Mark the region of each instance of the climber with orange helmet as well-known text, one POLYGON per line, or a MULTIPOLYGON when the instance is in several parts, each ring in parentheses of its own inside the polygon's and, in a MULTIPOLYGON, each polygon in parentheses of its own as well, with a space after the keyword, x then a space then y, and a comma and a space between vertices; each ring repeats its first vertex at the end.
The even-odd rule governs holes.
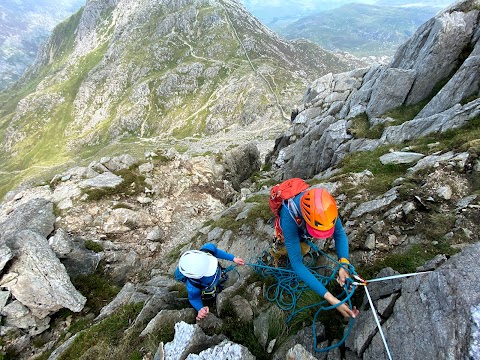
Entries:
POLYGON ((200 250, 189 250, 182 254, 175 272, 175 279, 185 283, 190 303, 198 312, 196 319, 200 320, 207 316, 209 312, 209 307, 203 305, 202 298, 214 298, 221 289, 221 284, 225 279, 225 275, 217 259, 222 259, 232 261, 238 265, 245 265, 244 260, 219 249, 213 244, 209 243, 204 245, 200 250))
MULTIPOLYGON (((309 188, 290 199, 280 210, 280 224, 283 234, 285 247, 293 270, 310 288, 322 296, 332 305, 341 302, 327 290, 315 277, 304 264, 301 246, 302 239, 310 237, 324 239, 333 236, 337 255, 339 262, 349 264, 348 239, 339 217, 336 202, 330 193, 322 188, 309 188)), ((354 307, 352 311, 345 303, 335 308, 345 317, 356 317, 359 311, 354 307)), ((346 278, 350 276, 346 268, 340 267, 337 281, 341 286, 345 286, 346 278)))

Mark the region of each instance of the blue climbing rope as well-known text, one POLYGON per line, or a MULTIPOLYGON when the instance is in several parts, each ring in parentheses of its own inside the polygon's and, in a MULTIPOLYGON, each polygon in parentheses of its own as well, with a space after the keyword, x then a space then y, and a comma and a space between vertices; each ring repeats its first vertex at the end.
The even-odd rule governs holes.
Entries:
MULTIPOLYGON (((269 286, 266 292, 266 299, 272 302, 275 302, 280 309, 291 312, 286 321, 287 324, 299 313, 312 308, 318 308, 314 315, 312 327, 313 339, 313 344, 315 352, 325 352, 341 346, 349 335, 353 326, 354 319, 350 318, 348 325, 341 340, 331 346, 324 348, 317 348, 316 324, 318 316, 323 312, 334 309, 342 304, 347 303, 350 309, 352 309, 351 299, 357 286, 348 277, 342 293, 336 297, 341 301, 337 304, 331 305, 325 300, 303 307, 298 307, 298 301, 304 292, 310 289, 296 274, 291 267, 288 257, 285 257, 286 264, 281 267, 275 267, 271 266, 267 263, 270 253, 266 249, 259 257, 254 259, 247 264, 253 268, 258 274, 264 277, 273 277, 276 282, 269 286)), ((352 276, 357 275, 353 266, 349 264, 341 264, 330 256, 321 250, 311 241, 306 242, 310 246, 310 250, 304 257, 304 263, 320 283, 325 286, 335 279, 336 275, 341 267, 345 267, 352 276), (319 256, 323 256, 329 260, 333 265, 314 265, 315 258, 319 256)))

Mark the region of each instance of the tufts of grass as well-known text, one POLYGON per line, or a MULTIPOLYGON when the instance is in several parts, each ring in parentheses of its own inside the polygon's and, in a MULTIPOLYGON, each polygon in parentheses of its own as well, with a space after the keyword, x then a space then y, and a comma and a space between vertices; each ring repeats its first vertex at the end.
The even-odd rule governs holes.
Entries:
POLYGON ((379 260, 372 264, 362 265, 356 267, 356 272, 366 279, 370 279, 376 276, 382 268, 390 267, 401 273, 408 273, 415 272, 417 267, 419 267, 439 254, 445 254, 446 256, 450 256, 458 252, 458 250, 454 249, 445 241, 439 241, 437 245, 429 244, 416 244, 412 246, 405 252, 397 254, 391 254, 381 260, 379 260))
POLYGON ((116 174, 122 177, 123 181, 120 184, 113 188, 103 189, 87 189, 83 191, 88 195, 88 201, 98 201, 104 198, 109 197, 113 195, 118 195, 135 196, 141 194, 147 186, 145 180, 145 176, 139 173, 137 168, 138 167, 134 166, 128 169, 119 170, 116 174))
POLYGON ((269 195, 265 194, 255 194, 246 199, 245 202, 250 203, 266 203, 268 204, 269 195))
POLYGON ((477 116, 469 121, 464 127, 454 129, 450 129, 442 133, 435 133, 411 142, 407 143, 410 146, 415 146, 420 152, 429 153, 436 151, 470 151, 480 154, 480 147, 478 144, 478 139, 480 139, 480 116, 477 116), (433 143, 439 143, 433 150, 428 146, 433 143))
POLYGON ((118 359, 128 359, 137 358, 138 350, 141 344, 138 331, 124 333, 135 319, 143 306, 143 304, 128 304, 115 314, 107 318, 99 323, 80 333, 70 346, 59 358, 60 360, 79 359, 109 359, 113 358, 118 359))
POLYGON ((239 327, 239 322, 236 317, 235 312, 231 303, 227 302, 223 310, 224 318, 224 324, 220 332, 220 333, 224 334, 232 341, 243 345, 248 348, 251 353, 259 360, 265 359, 270 359, 269 355, 262 346, 255 335, 254 332, 253 322, 243 323, 239 327))
POLYGON ((426 106, 431 99, 430 98, 413 105, 403 105, 397 108, 391 110, 386 113, 381 117, 385 117, 383 118, 390 117, 396 120, 388 125, 393 126, 399 125, 407 121, 414 119, 417 114, 426 106))
POLYGON ((257 203, 253 208, 251 208, 245 221, 251 224, 253 224, 258 220, 256 219, 261 219, 265 221, 269 220, 273 215, 272 211, 269 205, 268 200, 265 200, 267 201, 257 203))
POLYGON ((87 249, 97 253, 103 252, 104 250, 103 246, 99 243, 92 240, 86 240, 84 244, 87 249))
POLYGON ((284 343, 287 338, 289 334, 289 328, 286 322, 286 314, 281 310, 277 307, 275 307, 269 317, 268 322, 268 342, 276 338, 278 344, 284 343))
POLYGON ((372 179, 370 179, 361 185, 363 189, 367 190, 374 195, 379 195, 390 189, 393 181, 399 177, 404 175, 406 170, 411 165, 398 165, 392 164, 384 165, 380 162, 379 157, 388 151, 387 147, 380 147, 372 151, 352 153, 346 156, 342 161, 340 165, 344 170, 343 173, 349 172, 360 172, 368 169, 374 175, 372 179))
POLYGON ((383 132, 385 125, 381 124, 371 127, 367 116, 364 112, 351 119, 351 124, 348 130, 348 134, 349 133, 356 138, 360 138, 379 139, 383 132))
POLYGON ((81 275, 73 279, 72 282, 75 288, 87 298, 86 306, 90 308, 93 313, 98 314, 102 308, 108 304, 118 293, 120 291, 120 287, 114 284, 108 276, 102 273, 102 270, 98 270, 96 273, 88 275, 81 275))
POLYGON ((477 94, 476 94, 469 96, 464 98, 464 99, 461 100, 460 104, 463 105, 464 105, 479 98, 479 95, 477 94))
POLYGON ((266 162, 263 166, 262 171, 270 171, 272 168, 272 163, 270 162, 266 162))

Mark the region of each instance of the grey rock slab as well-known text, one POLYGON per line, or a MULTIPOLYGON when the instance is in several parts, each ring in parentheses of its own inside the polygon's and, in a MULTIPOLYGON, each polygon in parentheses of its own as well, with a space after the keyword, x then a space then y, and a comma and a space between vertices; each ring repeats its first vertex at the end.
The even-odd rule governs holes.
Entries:
POLYGON ((355 320, 350 336, 346 339, 345 343, 345 347, 353 351, 358 355, 361 355, 370 344, 372 338, 378 331, 376 322, 373 314, 371 309, 367 310, 364 310, 355 320))
POLYGON ((415 80, 417 74, 416 70, 407 69, 387 68, 378 78, 372 92, 366 111, 369 117, 377 117, 385 113, 390 110, 398 107, 404 103, 415 80))
POLYGON ((81 191, 77 184, 69 182, 70 183, 63 183, 57 186, 53 192, 52 199, 53 202, 58 204, 59 203, 67 199, 75 198, 81 195, 81 191))
POLYGON ((460 68, 448 82, 438 93, 420 112, 416 117, 421 118, 427 117, 444 111, 474 94, 478 94, 480 86, 480 46, 476 46, 478 50, 476 55, 471 54, 468 59, 464 62, 460 68))
POLYGON ((198 325, 191 325, 182 321, 175 324, 175 333, 174 340, 164 345, 165 357, 166 359, 175 360, 179 359, 180 360, 186 359, 189 354, 195 353, 199 353, 202 351, 219 344, 226 337, 214 335, 210 337, 205 334, 198 325))
POLYGON ((51 354, 48 358, 48 360, 55 360, 60 359, 60 358, 66 350, 67 351, 72 344, 75 340, 83 331, 76 334, 75 334, 69 338, 61 345, 51 353, 51 354))
POLYGON ((397 188, 393 188, 388 191, 382 196, 374 200, 369 201, 361 204, 354 210, 351 216, 353 218, 357 218, 364 215, 368 213, 377 212, 383 209, 389 205, 398 198, 397 188))
POLYGON ((0 245, 0 272, 2 271, 5 266, 8 262, 10 260, 14 257, 13 256, 11 249, 6 246, 2 245, 1 247, 0 245))
POLYGON ((46 237, 54 230, 55 216, 53 213, 53 204, 51 201, 41 198, 34 198, 20 205, 7 215, 0 224, 2 231, 0 234, 0 240, 11 234, 27 229, 29 229, 45 237, 46 237))
POLYGON ((383 155, 379 158, 380 162, 385 165, 390 164, 407 164, 415 162, 426 156, 423 154, 411 152, 407 152, 395 151, 396 152, 391 152, 383 155))
POLYGON ((59 259, 60 258, 64 257, 72 251, 74 246, 73 242, 67 232, 60 228, 55 233, 52 237, 50 237, 48 241, 50 246, 59 259))
POLYGON ((287 354, 286 355, 286 360, 315 360, 316 358, 301 345, 300 344, 296 344, 295 346, 288 350, 287 354))
POLYGON ((469 154, 467 153, 462 153, 456 154, 451 151, 445 153, 437 155, 433 155, 422 158, 416 165, 408 169, 408 173, 413 173, 424 169, 433 167, 438 166, 438 164, 444 163, 452 161, 457 163, 457 161, 462 163, 468 158, 469 154))
POLYGON ((173 327, 177 322, 184 321, 188 323, 194 323, 197 314, 196 310, 190 307, 191 308, 180 309, 182 310, 170 310, 166 309, 159 311, 155 317, 151 319, 144 329, 140 334, 140 338, 141 337, 145 336, 165 326, 169 327, 173 327))
POLYGON ((218 345, 212 348, 207 349, 203 351, 198 354, 189 354, 186 358, 186 360, 213 360, 211 359, 220 360, 254 360, 257 358, 252 355, 250 351, 245 346, 234 343, 228 340, 224 340, 218 345))
MULTIPOLYGON (((62 308, 67 308, 75 312, 81 311, 87 299, 75 289, 64 267, 51 249, 46 239, 38 234, 30 230, 24 230, 13 235, 8 241, 18 254, 9 269, 9 273, 17 274, 15 280, 4 286, 9 289, 14 297, 31 310, 33 314, 41 318, 62 308)), ((3 279, 9 275, 5 274, 0 281, 3 283, 3 279)))
MULTIPOLYGON (((392 314, 384 324, 384 330, 393 358, 402 358, 404 354, 408 354, 413 359, 463 359, 471 347, 472 316, 471 309, 480 303, 480 294, 472 284, 476 283, 480 272, 480 267, 478 260, 480 253, 480 242, 464 248, 462 252, 453 256, 435 271, 424 275, 413 276, 402 281, 401 295, 395 304, 392 314)), ((377 335, 372 339, 372 343, 364 353, 364 359, 381 359, 385 357, 381 338, 377 335)))
POLYGON ((129 303, 131 297, 135 294, 136 290, 136 286, 128 281, 122 288, 120 292, 116 296, 109 304, 102 308, 99 315, 95 319, 96 323, 97 322, 107 317, 120 308, 129 303))
POLYGON ((2 313, 5 317, 4 321, 4 325, 8 327, 13 327, 27 330, 32 335, 36 335, 40 333, 49 328, 50 317, 46 317, 42 319, 40 319, 33 315, 30 310, 17 300, 15 300, 3 308, 2 313))
POLYGON ((113 188, 123 182, 123 180, 121 177, 110 172, 105 172, 92 178, 81 181, 78 185, 81 189, 90 188, 113 188))
POLYGON ((433 133, 442 133, 450 129, 455 129, 466 125, 471 120, 477 117, 480 113, 480 99, 476 100, 464 105, 457 104, 443 112, 422 118, 416 118, 400 125, 387 127, 384 131, 380 140, 382 144, 388 143, 397 144, 414 139, 420 138, 433 133))
POLYGON ((100 161, 106 168, 112 172, 115 172, 120 170, 127 169, 131 167, 135 164, 137 160, 132 156, 128 154, 124 154, 111 158, 105 158, 102 162, 102 158, 100 161))
POLYGON ((1 313, 7 302, 10 296, 10 291, 0 291, 0 313, 1 313))

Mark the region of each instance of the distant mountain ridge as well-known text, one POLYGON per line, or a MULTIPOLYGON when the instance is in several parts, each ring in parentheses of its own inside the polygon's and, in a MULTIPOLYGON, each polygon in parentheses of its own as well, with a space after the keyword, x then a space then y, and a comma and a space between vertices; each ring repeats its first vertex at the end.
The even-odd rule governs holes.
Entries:
MULTIPOLYGON (((425 7, 404 7, 382 6, 363 4, 349 4, 338 8, 321 12, 301 19, 278 31, 284 36, 290 39, 305 38, 315 42, 327 49, 334 51, 346 51, 358 56, 375 55, 392 55, 399 45, 406 41, 416 31, 419 26, 438 12, 439 8, 425 7)), ((382 3, 389 3, 389 0, 382 3)))

